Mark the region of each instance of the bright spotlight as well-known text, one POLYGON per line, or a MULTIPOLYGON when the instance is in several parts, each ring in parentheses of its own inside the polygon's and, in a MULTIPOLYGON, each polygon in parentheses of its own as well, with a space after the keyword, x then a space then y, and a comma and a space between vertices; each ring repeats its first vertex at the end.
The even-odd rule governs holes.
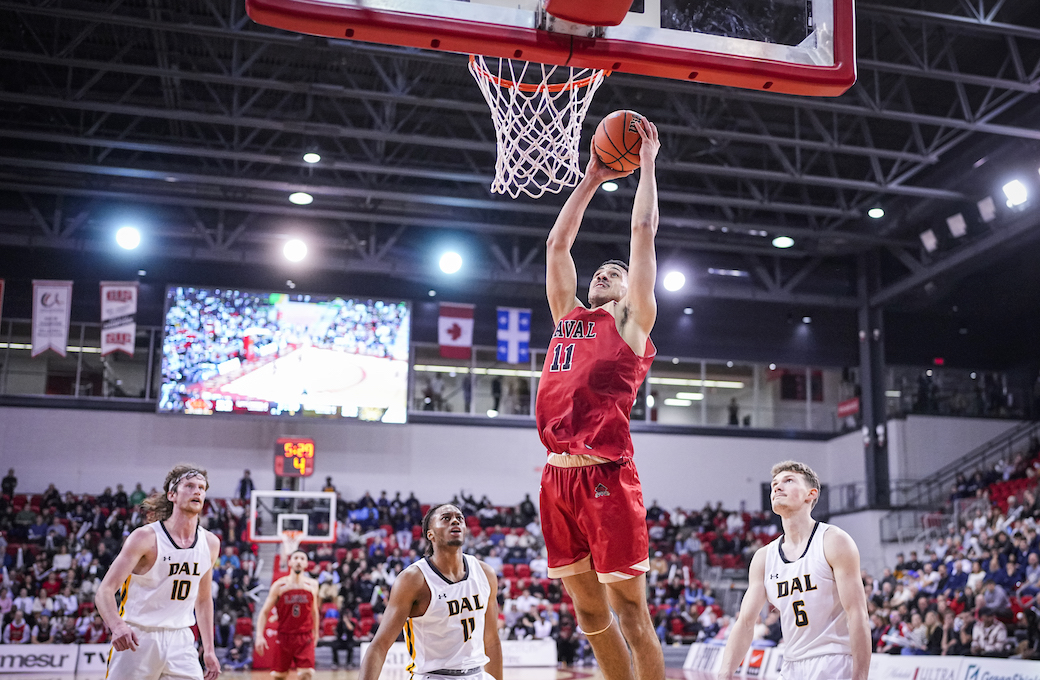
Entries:
POLYGON ((607 181, 602 184, 601 187, 604 191, 609 192, 614 192, 619 189, 619 185, 612 181, 607 181))
POLYGON ((295 192, 288 197, 291 203, 298 205, 310 205, 313 201, 313 196, 304 192, 295 192))
POLYGON ((778 236, 772 240, 772 245, 777 248, 784 249, 792 247, 795 243, 793 238, 786 236, 778 236))
POLYGON ((453 274, 457 272, 461 269, 463 261, 461 255, 453 251, 450 251, 443 254, 439 262, 440 267, 443 272, 449 274, 453 274))
POLYGON ((115 236, 117 244, 121 247, 128 250, 132 250, 138 247, 141 241, 141 235, 137 228, 128 226, 124 226, 117 231, 115 236))
POLYGON ((304 161, 312 164, 320 162, 321 158, 320 154, 314 153, 306 153, 303 157, 304 161))
POLYGON ((663 284, 666 290, 674 292, 679 290, 685 285, 685 277, 681 272, 675 271, 671 271, 664 277, 663 284))
POLYGON ((869 209, 867 213, 870 218, 875 219, 879 219, 885 216, 885 211, 880 207, 875 207, 870 209, 869 209))
POLYGON ((287 259, 293 262, 298 262, 304 259, 307 254, 307 246, 302 240, 296 239, 290 239, 285 245, 283 249, 283 253, 287 259))
POLYGON ((655 398, 653 394, 651 394, 646 397, 646 403, 647 407, 652 408, 655 406, 655 398))
POLYGON ((812 320, 810 316, 803 316, 802 320, 803 324, 811 324, 812 320))
POLYGON ((486 413, 487 417, 491 418, 495 418, 499 415, 498 411, 493 409, 489 409, 486 413))
POLYGON ((1028 197, 1028 192, 1026 187, 1021 181, 1016 179, 1009 182, 1003 186, 1003 191, 1007 198, 1007 203, 1008 207, 1014 207, 1019 206, 1025 203, 1028 197))

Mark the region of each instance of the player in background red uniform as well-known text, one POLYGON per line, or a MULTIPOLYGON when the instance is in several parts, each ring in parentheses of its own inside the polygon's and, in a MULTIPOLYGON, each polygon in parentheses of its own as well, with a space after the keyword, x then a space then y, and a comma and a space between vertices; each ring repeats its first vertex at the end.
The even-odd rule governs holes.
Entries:
POLYGON ((588 309, 577 297, 576 268, 570 252, 586 209, 600 183, 630 174, 611 170, 593 152, 584 177, 565 204, 547 240, 547 296, 556 327, 544 365, 537 398, 536 423, 548 456, 541 483, 540 509, 551 577, 562 579, 574 602, 579 627, 586 633, 606 680, 663 680, 664 658, 646 605, 646 573, 649 569, 649 546, 641 488, 632 457, 629 415, 637 392, 657 351, 648 337, 656 319, 656 258, 654 241, 659 223, 655 163, 660 144, 656 127, 644 118, 636 123, 641 140, 641 170, 632 213, 630 265, 613 259, 600 266, 590 283, 588 309))
POLYGON ((299 680, 309 680, 313 677, 315 662, 315 647, 318 637, 319 625, 318 582, 306 575, 305 571, 309 560, 305 552, 297 551, 291 554, 288 561, 290 573, 275 581, 263 606, 258 619, 255 637, 255 650, 262 654, 267 645, 265 634, 267 618, 272 609, 276 610, 279 647, 273 663, 273 676, 278 680, 287 678, 290 667, 295 662, 299 680))

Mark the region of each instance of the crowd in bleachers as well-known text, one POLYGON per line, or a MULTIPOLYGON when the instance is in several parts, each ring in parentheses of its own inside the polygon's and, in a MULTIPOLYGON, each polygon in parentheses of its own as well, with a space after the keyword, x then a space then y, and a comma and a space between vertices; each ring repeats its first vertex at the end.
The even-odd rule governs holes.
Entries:
POLYGON ((946 528, 946 534, 926 545, 922 556, 912 550, 907 557, 899 554, 897 563, 875 578, 865 574, 875 651, 893 654, 965 655, 1040 659, 1040 602, 1036 599, 1040 589, 1040 499, 1036 485, 1040 474, 1040 443, 1034 439, 1026 450, 999 462, 995 467, 957 477, 950 501, 963 503, 964 499, 976 499, 974 511, 960 516, 946 528))

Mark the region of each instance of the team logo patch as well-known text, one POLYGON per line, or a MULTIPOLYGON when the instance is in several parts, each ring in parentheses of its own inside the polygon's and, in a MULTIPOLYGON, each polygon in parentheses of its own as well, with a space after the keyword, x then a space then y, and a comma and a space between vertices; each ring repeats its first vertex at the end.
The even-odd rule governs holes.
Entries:
POLYGON ((596 486, 595 491, 595 497, 597 498, 610 495, 610 493, 606 487, 601 483, 596 486))

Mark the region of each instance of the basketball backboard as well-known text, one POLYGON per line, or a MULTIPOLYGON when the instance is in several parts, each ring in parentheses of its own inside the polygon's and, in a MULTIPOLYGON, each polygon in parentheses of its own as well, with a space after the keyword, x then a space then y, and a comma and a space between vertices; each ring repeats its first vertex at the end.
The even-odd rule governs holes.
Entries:
POLYGON ((313 492, 278 490, 254 490, 251 494, 249 512, 249 541, 260 543, 282 543, 282 533, 286 531, 300 531, 299 543, 333 543, 336 536, 336 494, 332 492, 313 492))
POLYGON ((620 25, 597 27, 571 23, 546 13, 544 0, 246 0, 247 12, 255 22, 301 33, 434 50, 513 59, 805 95, 836 96, 848 89, 856 79, 855 52, 854 0, 634 0, 620 25))

